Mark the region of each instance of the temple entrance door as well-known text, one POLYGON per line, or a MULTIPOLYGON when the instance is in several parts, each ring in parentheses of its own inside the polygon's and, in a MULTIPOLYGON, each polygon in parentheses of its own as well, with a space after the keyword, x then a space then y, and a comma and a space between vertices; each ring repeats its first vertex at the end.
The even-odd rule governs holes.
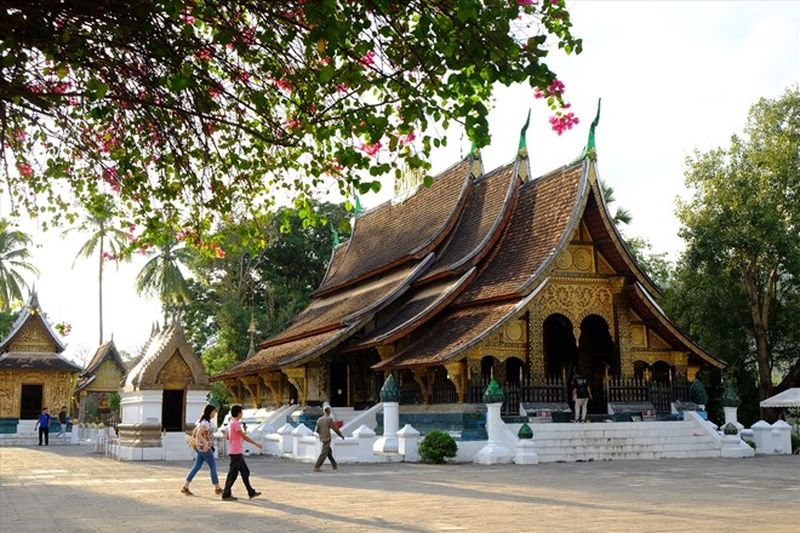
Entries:
POLYGON ((184 416, 184 390, 164 390, 162 398, 162 431, 182 431, 184 428, 183 422, 184 416))
POLYGON ((330 402, 332 407, 345 407, 349 406, 349 365, 344 362, 332 362, 330 365, 330 402))
POLYGON ((21 402, 20 419, 37 419, 42 409, 43 385, 22 385, 21 394, 21 402))
POLYGON ((569 374, 578 361, 578 352, 572 324, 566 316, 559 314, 552 314, 545 319, 543 330, 543 340, 545 356, 545 376, 562 378, 569 374))
POLYGON ((588 409, 590 413, 599 414, 604 414, 608 412, 607 402, 605 398, 604 380, 606 375, 619 375, 619 355, 615 344, 609 332, 609 327, 605 319, 597 315, 589 315, 582 321, 578 353, 578 368, 589 381, 593 398, 589 403, 588 409))

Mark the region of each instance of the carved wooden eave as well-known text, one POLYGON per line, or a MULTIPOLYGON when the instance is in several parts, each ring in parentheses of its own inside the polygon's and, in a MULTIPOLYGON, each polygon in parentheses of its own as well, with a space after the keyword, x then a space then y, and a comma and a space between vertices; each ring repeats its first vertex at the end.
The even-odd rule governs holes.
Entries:
MULTIPOLYGON (((628 289, 631 298, 637 303, 642 306, 641 311, 650 315, 650 318, 658 323, 668 334, 672 336, 690 352, 715 367, 720 368, 727 366, 726 363, 715 357, 694 341, 674 324, 671 320, 641 284, 636 283, 628 289)), ((665 345, 664 350, 669 352, 670 344, 663 339, 660 340, 665 345)))
POLYGON ((307 375, 306 366, 298 366, 300 367, 282 368, 281 371, 287 378, 290 383, 295 387, 298 393, 298 400, 301 405, 306 405, 308 398, 307 375))

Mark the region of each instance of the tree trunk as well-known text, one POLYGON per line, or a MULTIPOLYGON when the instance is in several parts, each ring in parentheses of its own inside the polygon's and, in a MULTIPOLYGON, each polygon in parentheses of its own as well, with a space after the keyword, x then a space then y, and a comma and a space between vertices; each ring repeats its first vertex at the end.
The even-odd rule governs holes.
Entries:
POLYGON ((103 332, 103 286, 104 240, 104 236, 101 235, 100 240, 99 271, 98 287, 99 309, 99 342, 98 346, 103 344, 104 337, 103 332))
POLYGON ((762 299, 756 279, 754 264, 750 263, 742 272, 742 282, 747 296, 753 323, 753 334, 755 339, 759 377, 759 396, 762 401, 772 395, 772 385, 771 352, 768 341, 769 315, 770 304, 773 297, 777 278, 777 268, 771 269, 765 293, 762 299))

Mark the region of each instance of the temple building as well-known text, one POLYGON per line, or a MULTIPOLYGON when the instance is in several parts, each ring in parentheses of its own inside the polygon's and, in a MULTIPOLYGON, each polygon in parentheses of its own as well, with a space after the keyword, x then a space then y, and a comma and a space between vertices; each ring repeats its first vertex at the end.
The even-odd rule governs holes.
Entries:
POLYGON ((70 407, 74 388, 81 369, 61 355, 65 346, 42 312, 35 292, 23 309, 6 337, 0 343, 0 433, 32 433, 35 422, 43 407, 48 407, 52 415, 56 415, 62 406, 70 407))
POLYGON ((180 322, 176 321, 159 330, 155 330, 142 349, 141 358, 125 377, 121 392, 121 422, 118 426, 119 434, 117 457, 124 460, 179 459, 191 460, 192 454, 184 440, 184 432, 190 431, 199 418, 206 403, 209 390, 208 376, 202 362, 189 345, 180 322))
POLYGON ((87 399, 92 398, 96 401, 97 415, 100 420, 105 420, 112 415, 109 401, 110 395, 118 393, 120 384, 127 373, 127 369, 112 338, 112 340, 99 346, 86 368, 81 372, 75 392, 75 399, 80 408, 80 414, 84 415, 87 399))
POLYGON ((330 401, 333 406, 356 406, 378 401, 379 388, 387 373, 395 373, 400 383, 402 404, 442 404, 477 403, 489 379, 496 378, 506 391, 506 413, 515 414, 524 402, 566 402, 566 375, 577 368, 590 380, 593 396, 590 412, 607 413, 608 402, 625 400, 623 391, 632 383, 649 390, 658 384, 658 410, 669 410, 669 401, 682 398, 700 368, 724 365, 679 329, 659 306, 660 290, 637 263, 615 227, 600 186, 592 129, 589 143, 581 159, 536 178, 532 177, 523 135, 518 155, 510 164, 485 172, 477 150, 435 177, 430 187, 420 186, 358 216, 350 239, 335 248, 325 275, 309 304, 283 332, 261 343, 255 355, 212 379, 223 381, 239 400, 249 404, 279 403, 295 393, 300 403, 330 401))

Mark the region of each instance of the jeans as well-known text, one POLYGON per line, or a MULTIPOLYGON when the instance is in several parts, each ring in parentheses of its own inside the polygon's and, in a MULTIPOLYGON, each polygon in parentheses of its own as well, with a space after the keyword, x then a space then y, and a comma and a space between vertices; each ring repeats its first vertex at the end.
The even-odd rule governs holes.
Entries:
POLYGON ((217 485, 220 483, 219 482, 215 459, 213 451, 209 450, 204 452, 196 451, 195 463, 188 475, 186 479, 187 483, 191 482, 197 473, 201 468, 204 462, 208 463, 210 470, 212 484, 217 485))
POLYGON ((250 484, 249 480, 250 472, 242 454, 230 454, 230 466, 222 496, 223 498, 231 496, 231 489, 240 472, 241 474, 242 480, 247 490, 248 495, 252 495, 256 492, 250 484))
POLYGON ((49 428, 47 428, 39 427, 39 433, 38 431, 39 440, 39 444, 41 447, 42 443, 43 437, 44 435, 44 439, 45 445, 49 446, 49 428))
POLYGON ((331 444, 331 440, 322 442, 321 452, 315 464, 315 469, 319 469, 327 458, 329 459, 333 468, 336 469, 337 467, 337 463, 334 458, 332 453, 331 444))

